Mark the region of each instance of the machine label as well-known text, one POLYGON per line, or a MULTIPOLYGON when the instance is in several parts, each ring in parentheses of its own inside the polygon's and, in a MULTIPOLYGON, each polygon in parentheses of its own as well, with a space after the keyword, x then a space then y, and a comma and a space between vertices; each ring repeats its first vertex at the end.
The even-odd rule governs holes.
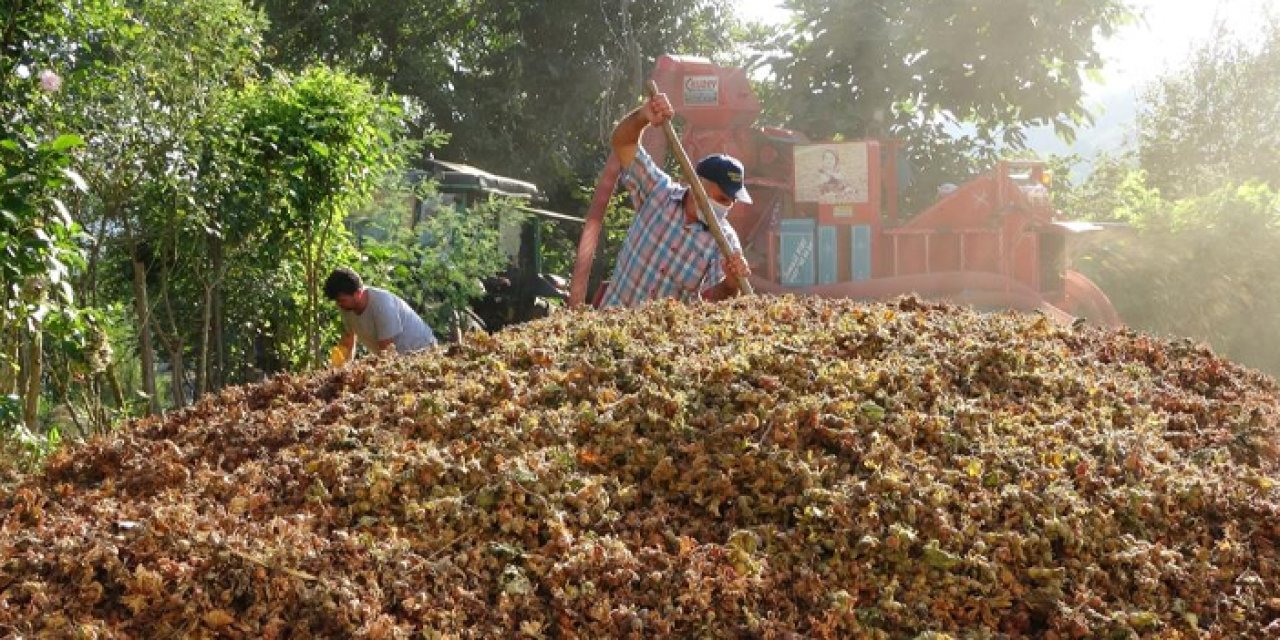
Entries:
POLYGON ((684 80, 684 86, 683 101, 685 106, 715 106, 719 104, 719 96, 720 80, 718 76, 711 75, 709 76, 686 76, 684 80))

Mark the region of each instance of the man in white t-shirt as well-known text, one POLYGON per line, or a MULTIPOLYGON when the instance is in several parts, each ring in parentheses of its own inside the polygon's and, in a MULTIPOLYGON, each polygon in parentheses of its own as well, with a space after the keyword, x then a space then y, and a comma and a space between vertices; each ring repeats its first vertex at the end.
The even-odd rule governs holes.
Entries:
POLYGON ((369 351, 375 353, 390 352, 404 354, 422 350, 436 345, 437 341, 431 329, 402 298, 384 289, 364 286, 361 277, 350 268, 339 268, 332 272, 324 284, 324 295, 339 307, 345 332, 333 355, 334 364, 340 364, 352 358, 356 340, 369 351))

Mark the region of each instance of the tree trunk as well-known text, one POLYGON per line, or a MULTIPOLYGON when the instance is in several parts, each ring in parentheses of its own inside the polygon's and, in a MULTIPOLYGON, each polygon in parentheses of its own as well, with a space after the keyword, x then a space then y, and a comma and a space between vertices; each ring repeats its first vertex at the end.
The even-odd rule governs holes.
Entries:
POLYGON ((146 265, 141 261, 136 242, 131 247, 132 278, 135 318, 142 372, 143 388, 148 397, 148 415, 156 415, 160 410, 156 381, 155 356, 151 330, 151 322, 146 279, 146 265))
POLYGON ((226 376, 225 372, 226 352, 224 331, 225 315, 222 292, 222 283, 225 276, 224 257, 224 245, 221 237, 214 237, 211 242, 211 250, 212 272, 215 278, 211 292, 210 305, 213 358, 210 374, 212 390, 221 390, 225 384, 226 376))
POLYGON ((330 205, 321 205, 320 209, 324 212, 318 233, 308 238, 306 258, 307 262, 307 312, 310 329, 309 336, 310 344, 308 370, 328 361, 321 351, 320 335, 321 331, 320 306, 320 291, 321 285, 320 270, 324 263, 324 257, 329 250, 329 240, 335 236, 335 226, 341 224, 337 215, 330 205))
POLYGON ((23 418, 27 428, 32 433, 38 433, 39 405, 41 394, 41 381, 43 373, 43 333, 38 321, 27 341, 27 351, 23 373, 23 381, 24 409, 23 418))
POLYGON ((183 353, 184 345, 180 336, 176 336, 170 349, 171 369, 171 393, 175 409, 180 409, 186 406, 185 384, 186 380, 185 361, 183 353))
POLYGON ((301 366, 302 370, 310 370, 315 362, 319 362, 319 344, 317 310, 314 301, 314 291, 317 279, 316 255, 319 250, 316 246, 316 235, 313 229, 305 233, 302 259, 303 261, 305 292, 303 314, 303 325, 305 349, 301 366))
MULTIPOLYGON (((76 437, 84 437, 90 434, 86 424, 81 420, 79 415, 75 408, 75 403, 72 398, 72 390, 73 386, 71 374, 68 372, 65 379, 58 383, 57 382, 58 390, 62 397, 62 404, 70 417, 72 423, 76 430, 76 437)), ((91 426, 93 418, 93 410, 91 405, 86 401, 86 406, 90 414, 88 417, 91 426)), ((67 366, 63 369, 69 369, 67 366)), ((88 394, 85 394, 86 400, 88 394)))
POLYGON ((94 235, 91 249, 80 290, 86 294, 86 298, 90 307, 98 306, 98 292, 97 288, 98 272, 98 267, 102 250, 106 237, 106 212, 98 221, 94 235))
POLYGON ((630 85, 634 90, 636 95, 646 95, 643 68, 643 60, 639 43, 631 22, 631 6, 635 0, 620 0, 620 15, 623 43, 628 57, 627 61, 630 65, 630 85))
POLYGON ((116 371, 116 366, 112 362, 107 368, 104 375, 106 376, 112 391, 113 397, 117 404, 117 407, 122 411, 126 409, 126 400, 122 384, 120 382, 119 377, 116 371))
POLYGON ((0 360, 0 396, 16 395, 19 391, 20 377, 20 370, 19 363, 22 356, 22 335, 19 323, 14 322, 11 326, 0 327, 0 349, 4 350, 0 360))
POLYGON ((318 311, 314 290, 317 285, 316 261, 309 255, 306 259, 305 276, 306 287, 305 308, 305 319, 304 323, 306 334, 306 354, 302 366, 304 370, 311 370, 320 359, 318 311))
MULTIPOLYGON (((170 294, 170 268, 166 261, 158 268, 159 294, 158 303, 164 312, 164 318, 167 322, 168 331, 156 329, 169 354, 171 378, 171 386, 170 390, 174 408, 179 409, 186 406, 185 383, 185 342, 183 334, 178 327, 170 294)), ((160 327, 160 316, 156 316, 157 327, 160 327)))
POLYGON ((196 398, 201 397, 210 391, 210 377, 212 365, 212 329, 215 317, 214 300, 217 288, 222 276, 215 254, 216 249, 220 243, 220 238, 215 234, 207 234, 206 241, 208 262, 205 280, 203 284, 203 300, 196 389, 196 398))
POLYGON ((319 304, 320 270, 329 234, 329 228, 333 218, 331 214, 322 223, 320 231, 308 238, 305 256, 306 306, 307 348, 307 360, 304 364, 304 369, 309 370, 316 367, 325 360, 321 352, 320 331, 321 324, 319 304))
POLYGON ((210 340, 212 317, 213 284, 206 282, 203 288, 203 297, 200 344, 200 353, 198 358, 197 369, 196 399, 208 392, 208 376, 210 361, 210 340))
MULTIPOLYGON (((43 371, 43 337, 42 316, 37 314, 28 319, 27 330, 29 334, 23 342, 27 348, 22 361, 20 386, 23 398, 23 420, 30 433, 38 433, 39 405, 41 396, 43 371)), ((22 297, 32 308, 38 309, 44 306, 48 299, 47 284, 42 278, 32 277, 24 285, 25 292, 22 297)), ((19 336, 24 332, 20 327, 19 336)))
POLYGON ((213 361, 211 375, 211 385, 213 390, 220 390, 226 386, 228 378, 227 373, 227 347, 225 339, 225 308, 222 297, 221 286, 215 289, 212 304, 213 314, 211 331, 213 335, 213 361))

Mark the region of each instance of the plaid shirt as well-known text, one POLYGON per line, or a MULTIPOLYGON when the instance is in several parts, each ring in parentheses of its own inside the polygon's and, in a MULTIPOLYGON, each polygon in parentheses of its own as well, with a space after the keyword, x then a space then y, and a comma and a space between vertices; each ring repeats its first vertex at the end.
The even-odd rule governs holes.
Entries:
MULTIPOLYGON (((623 174, 623 181, 630 192, 636 213, 618 257, 614 272, 601 307, 633 307, 650 300, 663 298, 696 299, 702 291, 720 282, 724 277, 719 249, 712 234, 702 222, 686 223, 682 200, 689 188, 675 183, 653 160, 641 146, 637 150, 634 162, 623 174)), ((737 234, 727 220, 717 216, 717 221, 731 248, 740 253, 742 249, 737 234)))

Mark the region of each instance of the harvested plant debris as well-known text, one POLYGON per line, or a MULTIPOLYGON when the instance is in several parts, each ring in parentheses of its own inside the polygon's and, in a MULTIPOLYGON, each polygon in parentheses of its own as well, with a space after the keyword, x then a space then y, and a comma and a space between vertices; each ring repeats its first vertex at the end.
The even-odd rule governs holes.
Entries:
POLYGON ((1216 357, 1203 347, 1122 331, 1062 327, 1034 315, 986 314, 907 298, 888 305, 829 300, 755 297, 716 305, 653 304, 636 311, 566 313, 440 353, 371 363, 226 390, 187 410, 64 450, 0 502, 0 635, 25 637, 426 638, 1016 638, 1256 638, 1280 635, 1280 481, 1277 388, 1271 379, 1216 357))

